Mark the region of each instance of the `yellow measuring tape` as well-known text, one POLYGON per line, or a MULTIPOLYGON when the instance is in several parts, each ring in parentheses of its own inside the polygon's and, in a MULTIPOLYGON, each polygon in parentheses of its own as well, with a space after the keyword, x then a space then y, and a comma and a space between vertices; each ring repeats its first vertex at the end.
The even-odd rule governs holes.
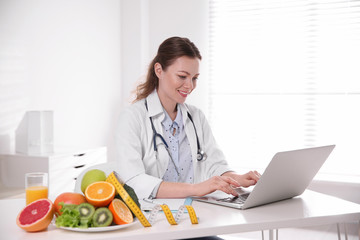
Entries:
POLYGON ((126 191, 123 186, 123 182, 116 172, 114 170, 108 177, 105 181, 112 183, 119 194, 130 209, 139 220, 144 227, 151 227, 155 221, 155 219, 159 211, 163 211, 168 222, 172 225, 177 225, 180 221, 182 215, 187 209, 192 224, 198 224, 198 219, 194 210, 192 206, 188 205, 183 205, 178 209, 175 218, 169 208, 166 204, 160 205, 156 205, 150 213, 148 220, 138 206, 126 191))

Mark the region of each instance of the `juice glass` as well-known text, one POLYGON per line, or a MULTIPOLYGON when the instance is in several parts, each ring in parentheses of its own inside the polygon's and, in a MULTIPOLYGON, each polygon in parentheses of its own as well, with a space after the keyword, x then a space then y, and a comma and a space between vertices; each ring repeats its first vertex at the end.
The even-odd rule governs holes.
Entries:
POLYGON ((26 201, 26 205, 27 205, 36 200, 43 198, 48 198, 48 173, 37 172, 35 173, 26 173, 25 176, 25 183, 26 201))

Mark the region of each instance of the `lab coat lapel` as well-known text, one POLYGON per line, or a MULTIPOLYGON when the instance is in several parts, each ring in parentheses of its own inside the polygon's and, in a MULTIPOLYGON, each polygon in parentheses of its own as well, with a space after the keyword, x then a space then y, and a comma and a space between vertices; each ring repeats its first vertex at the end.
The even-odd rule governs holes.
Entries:
MULTIPOLYGON (((164 120, 165 116, 160 100, 156 91, 155 89, 147 98, 148 111, 149 117, 152 117, 153 123, 156 130, 159 134, 163 136, 163 130, 161 122, 164 120)), ((157 169, 158 173, 161 178, 163 177, 167 168, 169 161, 169 156, 165 147, 163 143, 159 137, 157 137, 156 140, 157 145, 158 149, 158 157, 156 165, 157 165, 157 169)), ((152 133, 152 129, 150 129, 151 131, 152 133)))
MULTIPOLYGON (((162 115, 161 120, 161 122, 164 118, 163 108, 161 104, 160 100, 156 91, 155 89, 147 98, 146 97, 147 103, 149 116, 151 117, 155 117, 158 115, 162 115)), ((157 131, 159 132, 158 128, 157 131)))

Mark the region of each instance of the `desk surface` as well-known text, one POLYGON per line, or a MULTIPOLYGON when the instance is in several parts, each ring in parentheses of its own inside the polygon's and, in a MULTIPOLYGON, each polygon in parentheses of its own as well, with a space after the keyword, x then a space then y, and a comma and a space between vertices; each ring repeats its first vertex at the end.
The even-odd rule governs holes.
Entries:
POLYGON ((341 222, 360 221, 360 205, 333 197, 308 190, 299 197, 270 204, 246 210, 240 210, 209 204, 198 202, 192 202, 199 219, 199 224, 192 225, 187 215, 183 215, 182 219, 179 225, 173 226, 169 225, 163 215, 159 215, 153 227, 145 228, 139 223, 124 229, 109 232, 93 233, 82 233, 69 231, 58 229, 51 224, 46 231, 35 233, 28 233, 19 228, 16 224, 16 217, 19 212, 24 206, 25 199, 12 199, 0 200, 0 211, 2 215, 0 222, 0 239, 19 239, 36 240, 49 239, 53 240, 60 239, 88 239, 144 239, 148 240, 153 239, 175 239, 215 235, 236 233, 261 230, 286 228, 291 227, 301 227, 331 224, 341 222))

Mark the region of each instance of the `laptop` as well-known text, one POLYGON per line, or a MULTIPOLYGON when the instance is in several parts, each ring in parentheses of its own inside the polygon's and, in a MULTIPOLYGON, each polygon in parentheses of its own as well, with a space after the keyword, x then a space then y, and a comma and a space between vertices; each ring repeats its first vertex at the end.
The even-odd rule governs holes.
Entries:
POLYGON ((257 184, 253 187, 252 191, 247 191, 242 188, 236 188, 239 194, 237 197, 219 191, 202 197, 194 198, 193 200, 241 209, 246 209, 274 202, 291 198, 302 194, 308 186, 336 145, 324 146, 304 149, 280 152, 276 153, 262 175, 257 184))

